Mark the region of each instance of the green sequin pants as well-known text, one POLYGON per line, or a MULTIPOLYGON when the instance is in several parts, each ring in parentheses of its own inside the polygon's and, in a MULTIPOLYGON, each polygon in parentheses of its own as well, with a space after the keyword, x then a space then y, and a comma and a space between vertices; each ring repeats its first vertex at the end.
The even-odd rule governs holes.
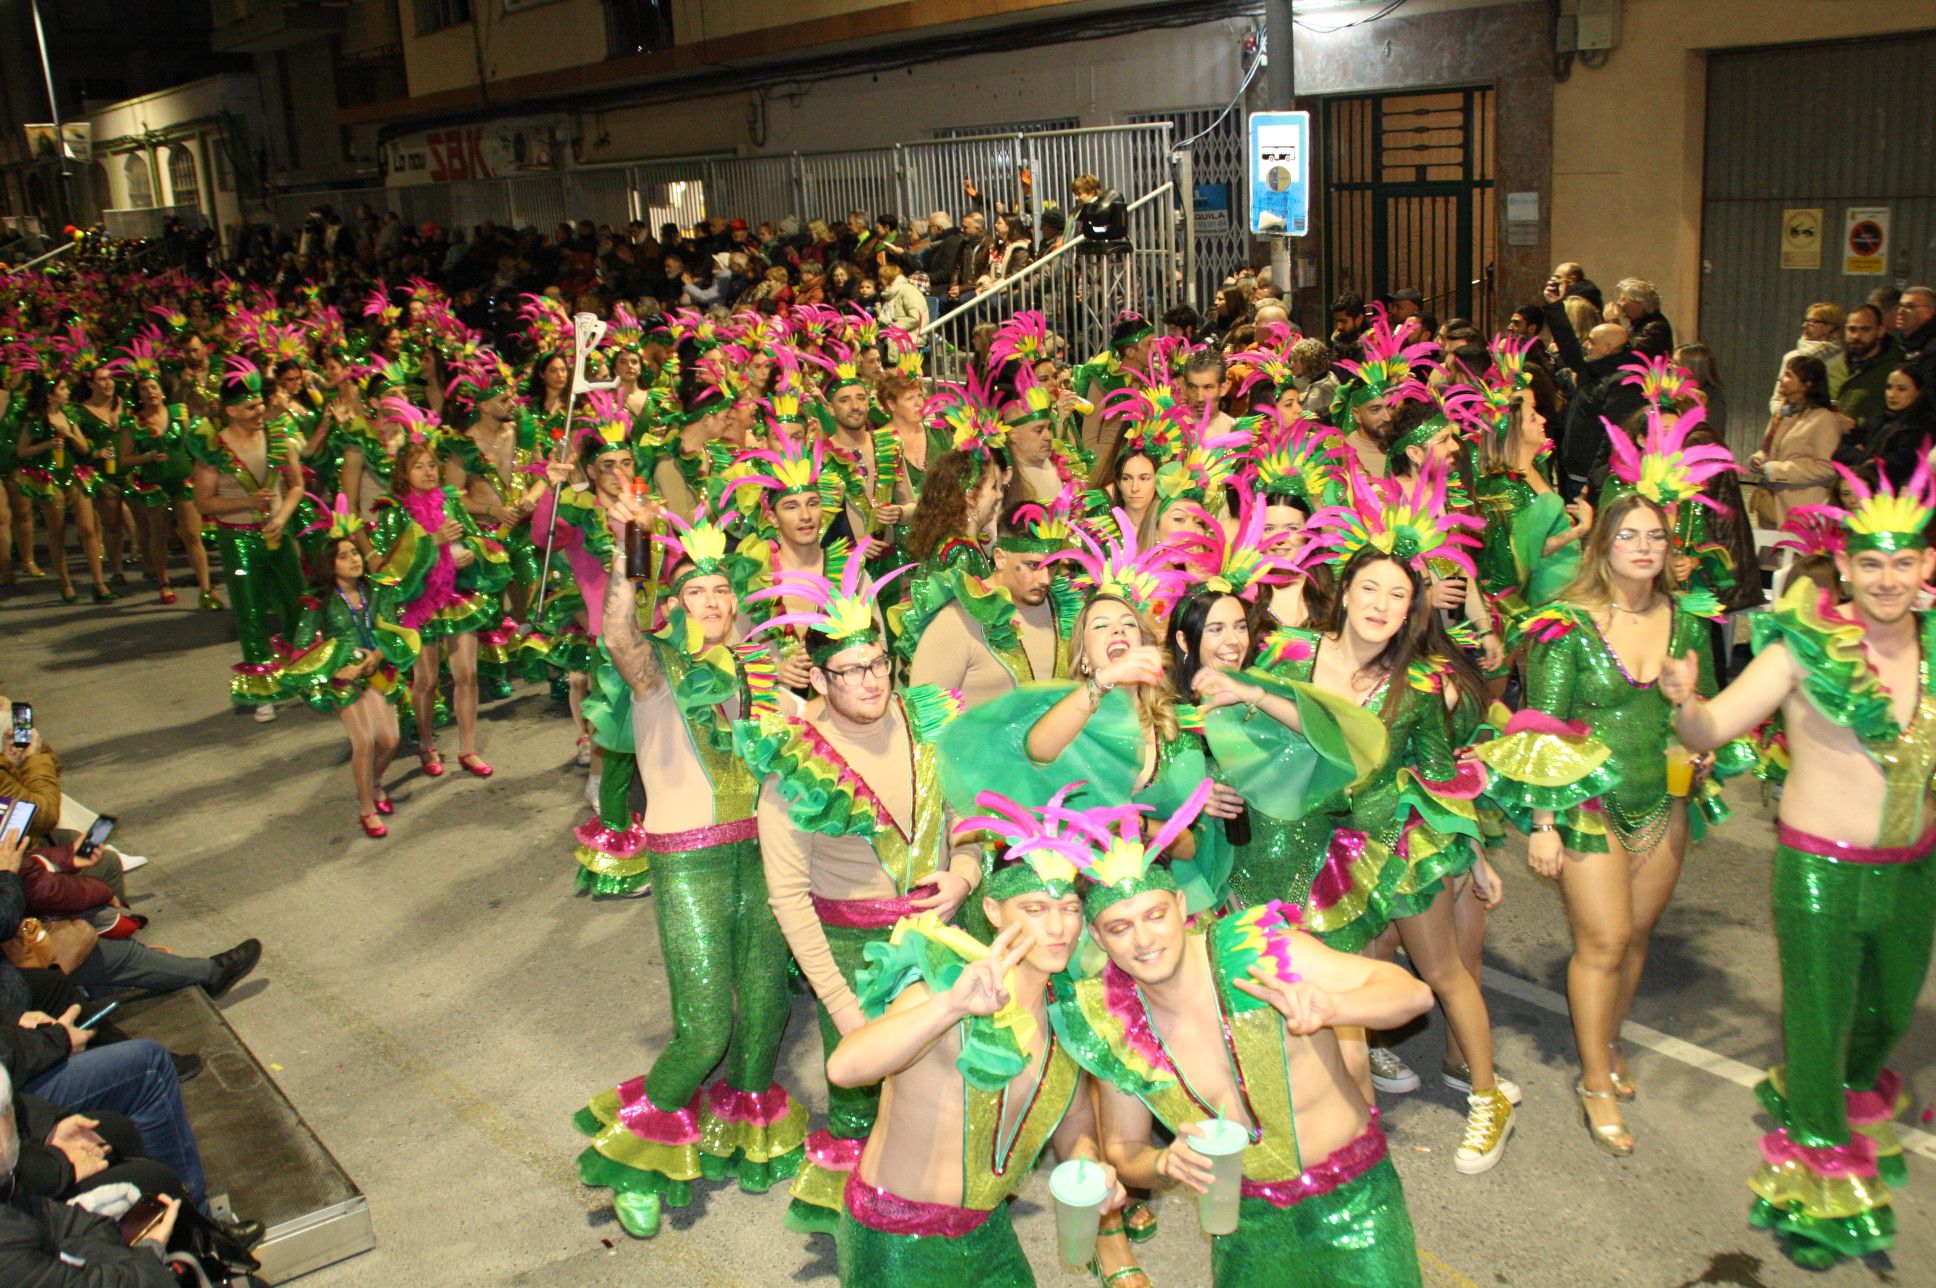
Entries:
POLYGON ((242 662, 232 673, 231 698, 237 704, 256 705, 273 700, 275 687, 270 673, 276 660, 269 617, 273 611, 283 632, 293 631, 298 619, 298 606, 305 585, 295 542, 285 539, 272 551, 258 530, 216 526, 211 529, 221 560, 223 575, 239 637, 242 662))
POLYGON ((1212 1239, 1212 1283, 1219 1288, 1420 1288, 1421 1278, 1414 1233, 1398 1176, 1388 1157, 1383 1159, 1362 1175, 1328 1193, 1304 1199, 1288 1208, 1279 1208, 1260 1198, 1242 1198, 1238 1231, 1212 1239))
MULTIPOLYGON (((1784 1064, 1778 1089, 1770 1079, 1757 1088, 1757 1096, 1792 1142, 1815 1150, 1851 1143, 1847 1093, 1873 1091, 1893 1050, 1910 1025, 1936 940, 1936 855, 1907 863, 1866 863, 1835 860, 1777 844, 1773 880, 1773 908, 1782 981, 1784 1064)), ((1883 1159, 1883 1184, 1872 1200, 1841 1199, 1836 1215, 1825 1201, 1811 1214, 1795 1182, 1785 1191, 1767 1167, 1756 1177, 1752 1222, 1841 1256, 1858 1256, 1893 1244, 1893 1211, 1887 1204, 1886 1183, 1900 1158, 1883 1159)))
POLYGON ((1014 1232, 1006 1203, 999 1203, 979 1227, 967 1235, 952 1237, 890 1234, 862 1225, 842 1208, 837 1235, 839 1281, 843 1288, 1034 1288, 1036 1280, 1014 1232))
POLYGON ((757 841, 750 839, 681 853, 655 856, 653 900, 673 1011, 674 1035, 646 1076, 646 1091, 654 1105, 673 1112, 687 1105, 712 1070, 724 1060, 726 1082, 736 1090, 761 1093, 771 1087, 790 1008, 784 939, 767 903, 767 891, 757 841))

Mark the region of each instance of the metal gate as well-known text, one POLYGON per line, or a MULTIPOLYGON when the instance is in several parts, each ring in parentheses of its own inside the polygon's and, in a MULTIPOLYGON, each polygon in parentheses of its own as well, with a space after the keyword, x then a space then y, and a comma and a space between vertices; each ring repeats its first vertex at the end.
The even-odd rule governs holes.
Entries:
POLYGON ((1936 272, 1936 85, 1927 74, 1936 56, 1936 33, 1715 53, 1708 64, 1700 338, 1714 349, 1729 396, 1729 442, 1743 458, 1754 449, 1769 419, 1768 404, 1782 355, 1795 345, 1805 309, 1816 300, 1854 308, 1876 287, 1927 282, 1936 272), (1890 212, 1889 248, 1883 273, 1846 275, 1842 249, 1848 208, 1885 206, 1890 212), (1815 258, 1805 253, 1783 259, 1783 232, 1789 210, 1812 210, 1820 216, 1816 267, 1789 267, 1815 258), (1807 87, 1808 111, 1795 111, 1795 88, 1807 87))
POLYGON ((1320 229, 1326 302, 1349 290, 1366 298, 1407 287, 1420 291, 1426 309, 1442 320, 1454 316, 1473 318, 1484 330, 1493 324, 1492 284, 1497 239, 1493 197, 1493 91, 1488 87, 1322 99, 1321 158, 1326 217, 1320 229))
POLYGON ((1131 116, 1133 122, 1170 122, 1179 141, 1194 140, 1189 145, 1189 180, 1194 191, 1181 193, 1180 200, 1194 202, 1194 301, 1200 312, 1210 313, 1221 282, 1248 261, 1245 114, 1213 106, 1131 116))

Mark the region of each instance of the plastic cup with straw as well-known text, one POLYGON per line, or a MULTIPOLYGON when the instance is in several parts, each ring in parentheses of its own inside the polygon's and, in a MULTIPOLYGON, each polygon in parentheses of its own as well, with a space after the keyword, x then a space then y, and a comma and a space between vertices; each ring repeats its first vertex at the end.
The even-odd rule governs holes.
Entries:
POLYGON ((1189 1148, 1211 1161, 1213 1174, 1209 1189, 1198 1199, 1200 1226, 1206 1234, 1221 1235, 1234 1233, 1238 1225, 1244 1151, 1250 1142, 1249 1131, 1220 1114, 1216 1118, 1202 1121, 1188 1138, 1189 1148))
POLYGON ((1049 1187, 1056 1204, 1058 1243, 1062 1261, 1072 1267, 1084 1267, 1092 1260, 1098 1235, 1102 1209, 1110 1190, 1105 1170, 1090 1160, 1076 1159, 1060 1163, 1051 1173, 1049 1187))

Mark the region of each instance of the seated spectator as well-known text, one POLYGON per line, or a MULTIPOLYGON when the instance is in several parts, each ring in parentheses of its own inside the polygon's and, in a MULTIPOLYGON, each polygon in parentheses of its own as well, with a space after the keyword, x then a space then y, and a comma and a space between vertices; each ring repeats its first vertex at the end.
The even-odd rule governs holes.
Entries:
POLYGON ((1842 425, 1828 400, 1826 366, 1817 358, 1795 357, 1784 368, 1777 388, 1784 410, 1771 418, 1759 450, 1749 459, 1749 474, 1759 482, 1750 504, 1759 525, 1777 529, 1789 511, 1798 505, 1816 505, 1828 502, 1836 476, 1831 460, 1842 441, 1842 425))
POLYGON ((884 250, 878 255, 881 290, 878 316, 883 324, 900 328, 911 334, 917 334, 929 319, 927 298, 905 274, 905 261, 901 252, 884 250))
POLYGON ((1542 341, 1546 318, 1543 307, 1536 305, 1525 305, 1516 309, 1507 324, 1507 333, 1517 338, 1531 338, 1542 341))
POLYGON ((1882 409, 1884 392, 1891 372, 1905 360, 1901 343, 1886 325, 1886 315, 1875 304, 1865 303, 1850 311, 1844 323, 1844 347, 1828 363, 1829 389, 1834 408, 1853 424, 1860 425, 1882 409))
POLYGON ((1193 343, 1202 321, 1194 308, 1186 302, 1181 302, 1168 310, 1163 316, 1163 324, 1167 335, 1193 343))
MULTIPOLYGON (((1846 317, 1841 308, 1832 302, 1817 302, 1809 306, 1803 318, 1800 335, 1794 347, 1785 354, 1778 369, 1777 387, 1780 383, 1780 372, 1785 370, 1790 359, 1799 356, 1815 357, 1828 366, 1840 355, 1846 317)), ((1779 415, 1782 409, 1780 393, 1771 391, 1769 409, 1770 415, 1779 415)), ((1835 386, 1832 376, 1829 387, 1832 403, 1835 386)))
POLYGON ((1912 286, 1902 291, 1896 312, 1896 328, 1908 359, 1923 369, 1922 386, 1936 385, 1936 343, 1936 287, 1912 286))
POLYGON ((1905 487, 1936 438, 1936 403, 1929 388, 1920 382, 1921 373, 1914 365, 1901 364, 1888 374, 1881 409, 1845 436, 1833 459, 1860 474, 1873 487, 1882 476, 1898 489, 1905 487))
POLYGON ((1330 349, 1323 341, 1314 337, 1306 337, 1294 343, 1287 356, 1295 389, 1303 410, 1320 419, 1327 418, 1339 384, 1336 376, 1332 374, 1330 349))

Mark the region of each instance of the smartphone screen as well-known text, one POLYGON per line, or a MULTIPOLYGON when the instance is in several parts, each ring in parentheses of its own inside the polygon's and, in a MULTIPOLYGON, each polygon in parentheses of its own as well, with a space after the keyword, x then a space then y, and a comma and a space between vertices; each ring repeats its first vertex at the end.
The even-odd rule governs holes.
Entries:
POLYGON ((0 816, 0 840, 11 843, 27 830, 31 823, 37 808, 33 803, 25 801, 10 801, 0 816))
POLYGON ((93 854, 107 839, 113 830, 118 820, 115 816, 102 815, 97 817, 75 849, 76 856, 85 857, 93 854))
POLYGON ((12 745, 20 748, 30 744, 33 727, 33 709, 30 703, 15 701, 12 705, 12 745))

